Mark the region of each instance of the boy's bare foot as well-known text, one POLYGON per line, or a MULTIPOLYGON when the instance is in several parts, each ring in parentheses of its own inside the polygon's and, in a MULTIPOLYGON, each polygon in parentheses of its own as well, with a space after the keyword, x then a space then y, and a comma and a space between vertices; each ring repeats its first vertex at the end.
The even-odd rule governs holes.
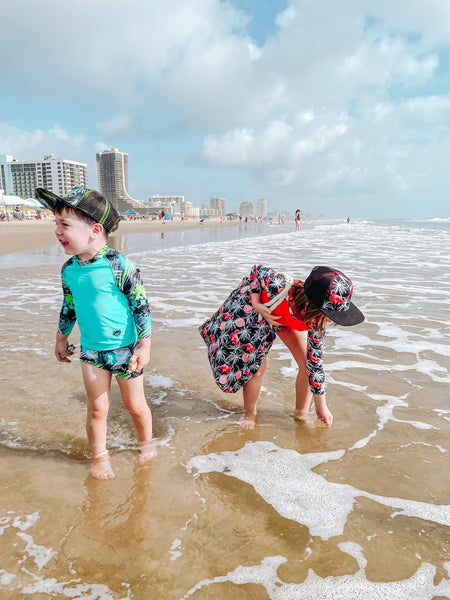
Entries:
POLYGON ((149 442, 145 442, 139 443, 139 455, 137 459, 139 463, 144 464, 150 461, 156 457, 158 453, 157 450, 157 446, 155 441, 151 441, 149 442))
POLYGON ((93 477, 103 480, 107 479, 111 479, 115 477, 115 474, 112 469, 110 464, 108 451, 106 450, 92 457, 91 470, 90 472, 93 477))
POLYGON ((241 425, 242 429, 248 430, 249 429, 255 429, 256 413, 257 412, 253 413, 246 413, 243 420, 241 421, 241 425))

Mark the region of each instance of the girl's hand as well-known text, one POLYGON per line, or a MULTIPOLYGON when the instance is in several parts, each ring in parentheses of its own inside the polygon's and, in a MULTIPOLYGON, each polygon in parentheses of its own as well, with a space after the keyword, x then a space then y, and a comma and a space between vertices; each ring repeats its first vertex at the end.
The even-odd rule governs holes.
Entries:
POLYGON ((277 316, 271 314, 271 309, 270 309, 266 306, 264 304, 260 304, 260 305, 259 309, 256 309, 258 313, 262 316, 263 320, 264 318, 270 326, 276 326, 281 317, 277 316))
POLYGON ((271 310, 264 304, 260 302, 261 296, 258 294, 252 293, 251 298, 251 302, 254 309, 263 318, 267 321, 270 326, 274 326, 278 324, 278 322, 281 317, 278 317, 271 314, 271 310))
POLYGON ((325 395, 315 396, 314 399, 316 411, 317 418, 322 422, 328 427, 331 427, 333 423, 333 416, 327 406, 325 395))

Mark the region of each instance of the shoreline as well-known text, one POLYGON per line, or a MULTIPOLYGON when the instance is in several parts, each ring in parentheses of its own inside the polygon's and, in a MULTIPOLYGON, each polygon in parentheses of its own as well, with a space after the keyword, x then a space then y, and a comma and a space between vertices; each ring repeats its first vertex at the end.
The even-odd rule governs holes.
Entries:
MULTIPOLYGON (((50 245, 54 245, 58 243, 55 237, 54 230, 55 226, 52 218, 40 220, 32 220, 0 222, 0 256, 27 251, 37 250, 50 245)), ((121 221, 116 232, 110 235, 112 239, 115 235, 125 235, 131 233, 144 233, 148 232, 157 233, 181 231, 209 227, 230 227, 239 225, 239 221, 224 221, 209 219, 201 223, 197 220, 173 221, 146 220, 128 221, 121 221)))

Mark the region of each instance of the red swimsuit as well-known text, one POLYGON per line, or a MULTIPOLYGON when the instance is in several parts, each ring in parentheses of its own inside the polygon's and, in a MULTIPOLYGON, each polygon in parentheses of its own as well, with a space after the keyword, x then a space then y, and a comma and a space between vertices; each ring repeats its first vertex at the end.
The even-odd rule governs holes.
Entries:
MULTIPOLYGON (((299 331, 307 331, 308 328, 303 320, 295 316, 292 306, 293 302, 292 295, 292 287, 289 291, 288 296, 273 310, 271 314, 282 318, 277 321, 277 326, 286 327, 299 331)), ((265 288, 263 289, 261 295, 261 300, 264 304, 269 301, 269 296, 265 288)), ((297 284, 297 281, 293 282, 297 284)))

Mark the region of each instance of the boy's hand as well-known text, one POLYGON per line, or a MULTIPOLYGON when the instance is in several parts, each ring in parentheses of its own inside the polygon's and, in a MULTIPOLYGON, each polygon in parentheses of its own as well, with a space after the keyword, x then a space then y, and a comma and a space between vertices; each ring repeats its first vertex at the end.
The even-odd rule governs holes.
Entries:
POLYGON ((128 366, 128 372, 135 372, 140 371, 143 367, 149 363, 150 359, 150 338, 142 338, 139 342, 139 346, 131 357, 128 366))
POLYGON ((56 359, 60 362, 64 362, 71 363, 71 360, 67 357, 74 352, 68 352, 68 341, 67 337, 63 339, 57 339, 55 345, 55 355, 56 359))

